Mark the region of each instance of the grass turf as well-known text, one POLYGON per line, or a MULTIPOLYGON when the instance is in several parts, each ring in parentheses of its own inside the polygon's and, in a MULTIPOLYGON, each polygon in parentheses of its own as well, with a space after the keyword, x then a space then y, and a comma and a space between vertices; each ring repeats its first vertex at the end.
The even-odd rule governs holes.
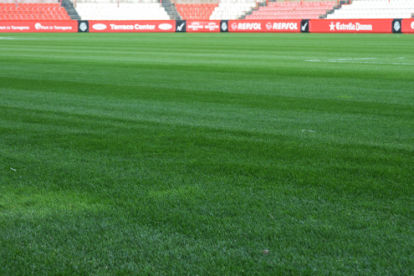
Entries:
POLYGON ((207 34, 7 34, 0 38, 0 275, 248 275, 412 275, 414 271, 414 207, 413 203, 414 139, 414 36, 394 35, 207 34))

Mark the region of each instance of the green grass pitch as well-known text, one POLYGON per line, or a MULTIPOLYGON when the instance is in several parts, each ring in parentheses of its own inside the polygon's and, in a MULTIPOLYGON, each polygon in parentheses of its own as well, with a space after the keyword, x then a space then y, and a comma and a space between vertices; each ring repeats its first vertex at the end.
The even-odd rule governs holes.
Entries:
POLYGON ((0 38, 0 275, 414 275, 414 36, 398 35, 248 34, 2 34, 0 38))

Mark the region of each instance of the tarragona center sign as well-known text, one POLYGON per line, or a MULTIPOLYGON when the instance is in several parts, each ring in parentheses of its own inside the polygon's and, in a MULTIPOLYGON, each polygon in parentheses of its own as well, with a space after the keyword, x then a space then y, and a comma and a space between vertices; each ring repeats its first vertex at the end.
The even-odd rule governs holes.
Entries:
POLYGON ((414 19, 358 19, 340 20, 316 19, 314 20, 200 20, 158 20, 136 21, 108 21, 104 20, 98 21, 76 21, 72 20, 68 21, 0 21, 0 32, 94 32, 99 33, 121 32, 128 33, 175 32, 179 33, 184 32, 194 33, 201 32, 246 33, 357 33, 414 33, 414 19))
POLYGON ((175 32, 175 21, 169 21, 89 21, 89 32, 175 32))

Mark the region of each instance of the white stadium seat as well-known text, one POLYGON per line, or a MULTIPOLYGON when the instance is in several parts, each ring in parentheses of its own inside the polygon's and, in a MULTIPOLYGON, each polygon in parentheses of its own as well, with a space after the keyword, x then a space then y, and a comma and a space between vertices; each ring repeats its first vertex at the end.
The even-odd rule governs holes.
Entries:
POLYGON ((77 11, 82 20, 169 20, 170 18, 165 10, 160 3, 155 2, 152 0, 141 0, 139 3, 131 1, 120 3, 110 3, 101 1, 103 2, 97 3, 86 3, 78 2, 76 6, 77 11))
POLYGON ((343 5, 341 9, 335 11, 334 13, 327 16, 328 19, 361 19, 365 18, 370 19, 393 18, 411 18, 414 13, 414 1, 410 0, 355 0, 349 5, 343 5))
POLYGON ((250 0, 222 0, 219 4, 217 8, 215 9, 210 17, 210 20, 227 20, 238 19, 249 11, 250 11, 257 6, 256 1, 250 0))

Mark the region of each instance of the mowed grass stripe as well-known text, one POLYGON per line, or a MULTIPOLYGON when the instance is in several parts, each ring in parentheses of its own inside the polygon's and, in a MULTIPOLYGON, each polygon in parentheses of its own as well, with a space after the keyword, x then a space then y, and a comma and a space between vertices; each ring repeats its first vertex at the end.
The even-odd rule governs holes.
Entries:
MULTIPOLYGON (((97 96, 102 95, 102 91, 110 91, 109 93, 105 93, 104 96, 134 100, 153 100, 169 102, 173 101, 182 96, 179 102, 196 102, 237 105, 241 107, 276 110, 294 110, 322 112, 338 113, 353 114, 351 113, 364 114, 370 114, 374 113, 378 116, 392 116, 399 117, 403 116, 414 119, 413 110, 412 105, 396 104, 366 103, 362 102, 338 99, 313 99, 309 97, 292 97, 276 95, 241 95, 238 93, 231 93, 227 92, 223 98, 223 92, 184 90, 159 88, 140 86, 138 88, 120 85, 98 84, 91 84, 75 82, 52 81, 42 80, 23 80, 15 78, 0 78, 3 87, 11 89, 27 89, 29 87, 35 90, 43 90, 43 87, 48 87, 48 90, 63 92, 76 91, 79 86, 82 85, 83 91, 87 91, 88 95, 93 95, 97 96)), ((86 93, 80 91, 77 93, 86 93)))
POLYGON ((303 61, 294 64, 288 63, 263 70, 250 70, 248 79, 244 77, 246 69, 239 70, 235 66, 222 68, 216 66, 207 70, 199 66, 195 67, 180 68, 175 66, 167 66, 163 67, 155 65, 142 67, 135 64, 134 68, 127 64, 113 64, 109 67, 103 65, 102 70, 96 70, 93 66, 77 64, 68 64, 62 65, 60 60, 53 63, 45 63, 42 58, 40 64, 38 60, 30 62, 30 66, 22 68, 18 63, 4 62, 4 69, 0 71, 3 77, 23 78, 37 80, 70 81, 87 83, 116 84, 127 86, 147 86, 165 88, 205 91, 216 91, 245 94, 264 95, 279 95, 300 97, 350 99, 368 102, 403 103, 411 106, 414 100, 409 88, 412 82, 411 71, 401 72, 401 66, 392 66, 386 70, 380 70, 372 71, 372 65, 364 65, 356 70, 354 64, 333 64, 307 63, 303 61), (307 86, 297 86, 297 82, 306 82, 307 86), (326 66, 333 66, 327 71, 326 66), (206 79, 215 81, 204 82, 206 79), (198 85, 201 80, 203 85, 198 85), (387 73, 377 74, 383 71, 387 73), (321 72, 322 67, 325 71, 321 72))
MULTIPOLYGON (((256 180, 277 183, 287 179, 301 185, 318 185, 329 186, 336 190, 354 193, 356 188, 361 193, 373 194, 375 190, 380 189, 378 196, 404 196, 409 187, 401 185, 401 181, 409 183, 412 174, 405 174, 411 166, 405 162, 412 157, 410 150, 392 150, 393 155, 390 159, 390 150, 382 147, 319 143, 310 147, 303 143, 292 142, 303 135, 290 136, 280 135, 257 135, 243 131, 226 131, 203 127, 193 127, 174 126, 174 132, 166 133, 164 129, 174 125, 132 120, 135 127, 124 128, 127 122, 111 122, 107 119, 82 115, 66 118, 65 114, 46 113, 42 117, 40 112, 35 118, 32 114, 24 117, 20 115, 22 110, 9 110, 11 115, 24 123, 21 127, 32 131, 32 140, 47 134, 54 142, 47 144, 40 143, 36 145, 36 153, 48 147, 68 150, 60 155, 73 155, 81 149, 86 153, 95 153, 110 154, 120 160, 132 161, 159 158, 168 160, 167 167, 176 162, 176 169, 203 175, 215 174, 219 171, 244 176, 254 175, 256 180), (54 130, 48 134, 43 127, 37 131, 24 125, 47 125, 54 130), (74 121, 86 131, 78 133, 69 123, 74 121), (141 140, 119 135, 122 130, 126 131, 132 136, 139 136, 141 140), (354 179, 361 179, 371 182, 371 186, 362 186, 354 179), (327 180, 325 175, 321 175, 322 168, 331 175, 327 180), (182 158, 190 158, 190 164, 183 163, 182 158), (193 155, 203 156, 203 160, 193 159, 193 155), (342 160, 345 164, 338 163, 339 155, 342 160), (158 131, 151 131, 151 126, 158 129, 158 131), (324 155, 325 159, 320 161, 320 155, 324 155), (234 137, 244 137, 245 139, 234 139, 234 137), (384 176, 388 181, 384 181, 384 176)), ((13 131, 13 135, 9 139, 20 136, 21 133, 13 131)), ((46 160, 41 163, 51 163, 46 160)))

